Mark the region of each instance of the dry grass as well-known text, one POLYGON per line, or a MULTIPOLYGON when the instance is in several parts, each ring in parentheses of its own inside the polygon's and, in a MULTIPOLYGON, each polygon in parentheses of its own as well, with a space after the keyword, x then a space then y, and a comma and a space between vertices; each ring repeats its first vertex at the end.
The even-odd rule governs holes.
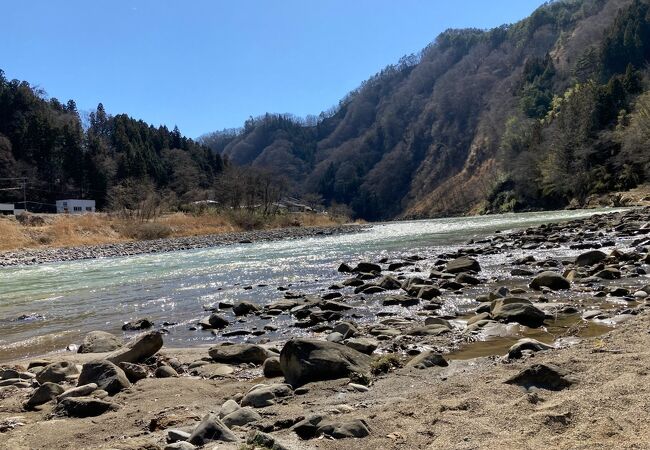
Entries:
POLYGON ((162 238, 196 236, 259 229, 267 229, 297 226, 333 226, 342 223, 343 219, 317 214, 295 214, 267 216, 246 212, 209 212, 198 215, 179 213, 165 215, 152 222, 145 223, 113 217, 106 214, 78 215, 42 215, 44 224, 36 226, 22 225, 13 217, 0 217, 0 251, 6 251, 27 248, 49 247, 54 248, 80 246, 162 238))

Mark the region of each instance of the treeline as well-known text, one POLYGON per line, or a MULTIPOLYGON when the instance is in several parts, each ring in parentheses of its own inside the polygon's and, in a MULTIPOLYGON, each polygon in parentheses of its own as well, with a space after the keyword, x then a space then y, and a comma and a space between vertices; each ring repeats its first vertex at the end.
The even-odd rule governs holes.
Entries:
MULTIPOLYGON (((284 181, 266 170, 250 168, 243 169, 233 166, 217 152, 182 135, 176 126, 172 131, 164 126, 156 127, 122 114, 112 116, 106 113, 102 104, 90 113, 84 126, 74 101, 63 104, 54 98, 48 100, 45 93, 23 81, 7 80, 0 70, 0 178, 27 177, 28 208, 38 211, 50 211, 55 200, 66 198, 84 198, 96 200, 98 208, 118 210, 147 217, 163 209, 175 210, 188 203, 201 200, 212 200, 228 206, 266 205, 272 197, 276 201, 283 193, 284 181)), ((23 202, 22 182, 14 180, 1 180, 2 200, 23 202)))

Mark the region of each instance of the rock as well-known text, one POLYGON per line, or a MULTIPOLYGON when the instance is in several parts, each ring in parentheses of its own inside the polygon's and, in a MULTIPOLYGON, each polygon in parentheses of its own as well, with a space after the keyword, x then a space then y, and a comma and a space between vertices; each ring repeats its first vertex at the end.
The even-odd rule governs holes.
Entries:
POLYGON ((370 371, 370 357, 349 347, 334 343, 310 339, 299 339, 288 340, 281 352, 280 360, 285 379, 291 386, 298 387, 309 382, 341 378, 365 379, 370 371))
POLYGON ((173 443, 181 441, 187 441, 189 438, 191 434, 188 432, 182 430, 176 429, 168 429, 166 430, 167 434, 167 442, 169 443, 173 443))
POLYGON ((573 384, 573 381, 564 370, 552 364, 534 364, 504 382, 507 384, 513 384, 518 385, 527 390, 535 388, 557 391, 561 390, 573 384))
POLYGON ((510 297, 509 298, 494 300, 491 305, 490 310, 490 314, 493 320, 508 322, 515 322, 530 327, 535 328, 541 326, 545 319, 545 313, 531 304, 529 300, 510 297))
POLYGON ((270 385, 261 384, 253 387, 241 400, 241 406, 251 406, 255 408, 260 408, 272 405, 276 403, 277 399, 293 396, 293 391, 290 385, 277 383, 270 385))
POLYGON ((118 364, 122 362, 136 363, 141 362, 154 355, 163 345, 163 341, 162 334, 156 330, 142 335, 124 347, 110 354, 106 359, 114 364, 118 364))
POLYGON ((418 369, 424 369, 437 366, 441 367, 445 367, 449 365, 443 356, 439 353, 428 350, 415 357, 408 362, 406 366, 411 366, 418 369))
POLYGON ((480 321, 486 320, 490 320, 491 316, 489 312, 481 312, 467 320, 467 324, 468 326, 480 321))
POLYGON ((270 378, 282 376, 283 374, 280 364, 280 359, 276 356, 272 356, 274 357, 267 358, 264 362, 262 367, 264 376, 267 378, 270 378))
POLYGON ((378 283, 378 285, 382 288, 386 290, 396 290, 401 288, 401 284, 398 280, 393 277, 389 275, 387 275, 382 278, 378 283))
POLYGON ((253 363, 259 365, 263 364, 267 358, 278 355, 258 345, 242 343, 240 344, 232 344, 228 345, 222 344, 211 347, 208 352, 211 358, 216 362, 231 364, 253 363))
POLYGON ((481 271, 478 261, 468 257, 460 257, 448 262, 445 267, 445 271, 449 273, 455 274, 463 272, 475 272, 477 273, 481 271))
POLYGON ((436 297, 438 297, 441 295, 441 291, 436 287, 434 286, 422 286, 419 290, 417 294, 417 298, 419 299, 426 300, 431 300, 436 297))
POLYGON ((53 412, 56 415, 81 418, 98 416, 108 411, 114 411, 119 409, 119 405, 91 397, 68 397, 60 401, 55 408, 53 412))
POLYGON ((469 274, 462 272, 464 273, 460 273, 456 276, 455 281, 458 283, 470 285, 477 285, 481 284, 481 280, 469 274))
POLYGON ((240 316, 247 315, 260 311, 260 308, 256 305, 250 302, 244 301, 236 303, 233 307, 233 311, 236 316, 240 316))
POLYGON ((259 413, 250 407, 243 407, 229 414, 222 418, 222 422, 229 428, 236 426, 242 426, 252 422, 256 422, 262 419, 259 413))
POLYGON ((21 372, 17 370, 13 369, 0 369, 0 380, 12 379, 31 380, 35 378, 35 374, 28 372, 21 372))
POLYGON ((233 442, 237 442, 237 438, 227 426, 214 414, 207 414, 192 432, 188 441, 190 444, 201 446, 213 441, 233 442))
POLYGON ((211 379, 226 376, 231 374, 234 372, 234 368, 230 365, 218 363, 212 363, 197 367, 192 370, 192 374, 211 379))
POLYGON ((188 442, 183 441, 179 441, 179 442, 168 444, 164 447, 164 450, 195 450, 197 447, 193 445, 188 442))
POLYGON ((177 371, 172 367, 167 365, 162 365, 156 369, 153 375, 157 378, 164 378, 177 377, 178 375, 177 371))
POLYGON ((101 353, 114 351, 123 345, 123 340, 119 337, 103 331, 93 331, 86 334, 78 350, 79 353, 101 353))
POLYGON ((214 313, 208 317, 207 321, 209 325, 212 329, 222 329, 228 326, 230 322, 221 316, 221 315, 214 313))
POLYGON ((345 345, 355 350, 368 355, 372 354, 377 348, 379 343, 376 340, 368 338, 353 338, 346 340, 345 345))
POLYGON ((343 336, 343 339, 347 339, 352 337, 358 334, 358 331, 354 324, 347 322, 341 322, 334 326, 333 331, 339 333, 343 336))
POLYGON ((66 390, 57 397, 57 401, 61 401, 65 398, 72 397, 84 397, 88 396, 94 392, 98 388, 97 384, 93 383, 83 385, 66 390))
POLYGON ((510 347, 508 353, 509 359, 516 359, 522 357, 522 352, 526 350, 530 351, 535 352, 553 349, 554 347, 551 346, 531 338, 522 338, 510 347))
POLYGON ((73 377, 79 374, 79 372, 75 364, 65 361, 62 362, 52 363, 44 367, 36 376, 37 381, 42 384, 47 382, 58 383, 64 381, 69 377, 73 377))
POLYGON ((581 266, 591 266, 596 264, 602 261, 608 257, 604 252, 597 250, 593 250, 581 254, 577 257, 575 261, 576 265, 581 266))
POLYGON ((355 438, 362 438, 368 436, 370 432, 364 420, 360 419, 352 419, 354 420, 340 421, 324 421, 320 423, 317 431, 317 435, 323 435, 334 439, 355 438))
POLYGON ((336 332, 332 332, 331 334, 330 332, 326 338, 326 340, 330 342, 341 343, 344 341, 344 336, 340 333, 336 332))
POLYGON ((331 292, 324 294, 321 298, 324 300, 332 300, 334 299, 343 297, 343 293, 342 295, 340 292, 331 292))
POLYGON ((221 406, 218 414, 219 418, 222 418, 236 411, 241 408, 239 404, 234 400, 233 399, 229 399, 221 406))
POLYGON ((251 430, 247 435, 246 443, 256 448, 260 447, 260 448, 272 450, 289 450, 289 448, 282 444, 277 441, 275 437, 274 437, 269 434, 256 430, 251 430))
POLYGON ((563 277, 559 274, 554 272, 547 271, 543 272, 535 277, 530 284, 531 289, 540 290, 544 287, 547 287, 553 290, 563 290, 570 289, 571 284, 567 279, 563 277))
POLYGON ((608 280, 612 280, 621 278, 621 273, 618 269, 612 268, 606 268, 596 273, 594 276, 598 278, 608 280))
POLYGON ((411 297, 404 295, 392 295, 382 300, 382 306, 394 306, 409 307, 414 306, 420 303, 420 299, 411 297))
POLYGON ((141 365, 133 363, 124 362, 120 362, 118 365, 124 372, 130 382, 134 383, 142 379, 147 378, 148 374, 148 370, 146 366, 141 365))
POLYGON ((47 382, 39 386, 25 403, 25 408, 30 409, 48 402, 55 399, 59 395, 63 393, 64 391, 63 387, 55 383, 47 382))
POLYGON ((451 330, 449 327, 439 324, 433 324, 431 325, 418 326, 408 329, 405 333, 406 335, 411 336, 437 336, 451 332, 451 330))
POLYGON ((534 272, 530 270, 518 268, 516 268, 511 270, 510 274, 513 276, 531 276, 535 273, 534 272))
POLYGON ((291 430, 295 432, 300 438, 304 440, 311 439, 317 436, 318 428, 319 424, 323 421, 323 416, 315 414, 306 418, 292 426, 291 430))
POLYGON ((352 273, 353 271, 353 270, 349 265, 345 263, 341 263, 337 270, 341 273, 352 273))
POLYGON ((123 370, 109 361, 96 361, 87 363, 83 365, 81 373, 78 380, 78 386, 82 386, 86 384, 92 383, 96 384, 98 388, 107 391, 109 395, 113 395, 124 389, 128 388, 131 385, 123 370))
POLYGON ((135 321, 125 323, 122 327, 122 330, 127 331, 136 331, 148 329, 154 326, 153 322, 148 319, 144 318, 143 319, 139 319, 135 321))
POLYGON ((353 272, 369 273, 372 272, 381 272, 381 268, 382 267, 377 264, 372 263, 368 262, 361 262, 357 264, 357 265, 353 270, 353 272))

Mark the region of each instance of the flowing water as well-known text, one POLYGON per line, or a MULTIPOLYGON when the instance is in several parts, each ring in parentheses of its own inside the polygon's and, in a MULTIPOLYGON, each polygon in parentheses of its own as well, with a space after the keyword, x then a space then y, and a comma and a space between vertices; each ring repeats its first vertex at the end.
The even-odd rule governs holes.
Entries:
MULTIPOLYGON (((72 343, 78 343, 87 331, 98 330, 120 333, 123 322, 144 317, 150 318, 158 325, 168 322, 165 342, 167 346, 183 347, 214 342, 218 338, 207 331, 189 329, 206 314, 204 308, 222 301, 248 300, 262 305, 283 298, 283 292, 276 290, 280 286, 288 287, 292 292, 317 293, 343 278, 335 270, 341 262, 363 260, 376 261, 384 257, 393 258, 415 254, 432 257, 471 239, 479 239, 495 232, 584 217, 613 209, 529 213, 397 222, 377 224, 362 232, 337 236, 230 245, 204 249, 7 268, 0 269, 0 361, 61 349, 72 343)), ((229 329, 262 327, 271 323, 279 329, 264 335, 271 338, 283 338, 298 331, 287 326, 290 322, 288 316, 279 316, 273 320, 234 324, 229 329)), ((355 305, 368 321, 378 312, 377 302, 355 305)), ((500 255, 481 260, 489 276, 497 274, 500 255)), ((460 310, 472 303, 471 295, 456 297, 448 308, 460 310)))

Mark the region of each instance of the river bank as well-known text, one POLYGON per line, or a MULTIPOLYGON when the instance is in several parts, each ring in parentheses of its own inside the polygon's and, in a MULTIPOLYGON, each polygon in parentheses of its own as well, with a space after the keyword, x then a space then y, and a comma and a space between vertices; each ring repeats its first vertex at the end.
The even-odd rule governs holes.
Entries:
MULTIPOLYGON (((130 337, 131 348, 123 346, 121 336, 94 335, 78 342, 87 350, 112 349, 112 353, 54 353, 40 361, 20 359, 10 363, 0 390, 1 448, 165 448, 167 440, 186 440, 212 448, 240 448, 247 439, 276 448, 457 448, 642 448, 648 437, 645 378, 650 361, 647 301, 650 289, 647 272, 650 261, 650 209, 646 208, 493 234, 429 252, 409 253, 390 251, 374 259, 338 260, 338 277, 327 288, 303 291, 303 286, 269 286, 277 292, 274 302, 217 301, 207 306, 203 319, 175 326, 204 328, 213 345, 184 349, 166 347, 175 332, 174 325, 155 322, 152 332, 130 337), (98 384, 76 400, 37 398, 37 387, 58 372, 60 378, 47 388, 59 392, 90 381, 98 384), (207 435, 232 443, 205 441, 207 435), (92 417, 81 418, 79 411, 91 412, 92 417)), ((253 299, 267 287, 239 286, 253 299)), ((168 448, 193 448, 180 443, 168 448)), ((171 321, 177 312, 170 310, 167 315, 171 321)))

